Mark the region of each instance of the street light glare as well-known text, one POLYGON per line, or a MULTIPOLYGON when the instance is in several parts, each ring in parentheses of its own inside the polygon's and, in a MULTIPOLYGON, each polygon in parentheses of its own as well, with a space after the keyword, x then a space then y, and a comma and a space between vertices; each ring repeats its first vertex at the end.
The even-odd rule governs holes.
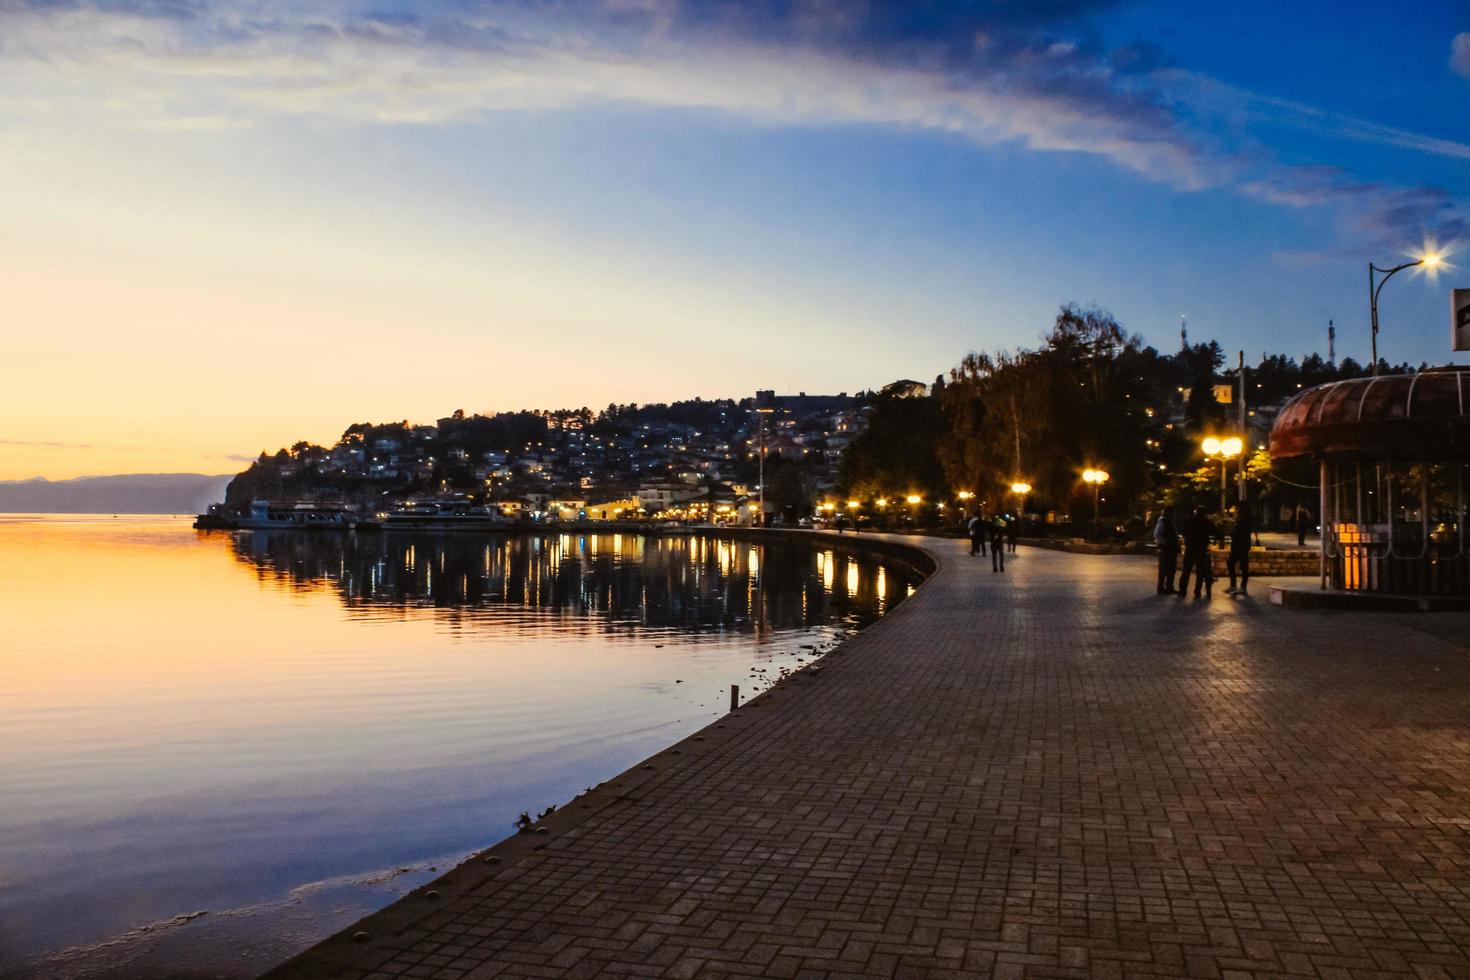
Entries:
POLYGON ((1208 437, 1203 440, 1202 445, 1203 452, 1208 456, 1213 456, 1220 453, 1222 446, 1221 441, 1215 437, 1208 437))
POLYGON ((908 504, 915 505, 921 502, 921 496, 912 494, 906 498, 908 504))
POLYGON ((1442 256, 1437 253, 1431 253, 1424 256, 1421 260, 1425 267, 1433 269, 1438 266, 1442 260, 1442 256))
POLYGON ((1237 437, 1230 437, 1220 442, 1220 451, 1228 457, 1239 455, 1243 449, 1243 443, 1241 439, 1237 437))

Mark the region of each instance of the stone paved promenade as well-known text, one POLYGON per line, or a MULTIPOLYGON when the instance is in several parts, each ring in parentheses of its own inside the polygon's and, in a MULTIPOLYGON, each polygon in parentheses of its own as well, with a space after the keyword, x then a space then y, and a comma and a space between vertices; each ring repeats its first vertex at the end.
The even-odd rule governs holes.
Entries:
POLYGON ((1470 617, 1293 612, 1217 594, 1211 603, 1155 597, 1148 559, 1081 556, 1023 548, 1003 577, 950 541, 932 541, 942 570, 899 610, 828 658, 820 674, 800 677, 551 817, 543 834, 522 835, 403 902, 363 925, 368 940, 334 939, 279 972, 279 977, 1248 977, 1470 977, 1470 648, 1470 617))

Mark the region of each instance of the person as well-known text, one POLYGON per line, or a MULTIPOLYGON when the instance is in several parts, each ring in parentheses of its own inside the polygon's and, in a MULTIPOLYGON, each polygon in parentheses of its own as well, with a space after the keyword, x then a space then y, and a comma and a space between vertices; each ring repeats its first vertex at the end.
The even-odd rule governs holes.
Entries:
POLYGON ((1005 539, 1007 523, 1002 515, 997 514, 990 526, 990 546, 993 572, 1005 572, 1005 539))
POLYGON ((1184 524, 1181 534, 1184 544, 1184 562, 1176 593, 1182 598, 1186 594, 1191 576, 1195 576, 1194 597, 1200 598, 1202 590, 1206 598, 1211 596, 1213 580, 1209 549, 1211 541, 1218 538, 1218 531, 1203 507, 1196 507, 1191 517, 1184 524))
POLYGON ((1296 509, 1294 517, 1298 548, 1305 547, 1305 539, 1310 521, 1310 514, 1306 507, 1299 504, 1296 509))
POLYGON ((1245 504, 1236 506, 1236 515, 1231 531, 1231 541, 1227 561, 1227 571, 1231 581, 1226 594, 1248 596, 1249 560, 1253 532, 1254 528, 1249 506, 1245 504), (1240 584, 1238 590, 1236 584, 1236 570, 1238 565, 1240 570, 1240 584))
POLYGON ((1006 529, 1006 545, 1007 551, 1014 555, 1016 551, 1018 531, 1019 517, 1007 520, 1006 529))
POLYGON ((970 556, 985 556, 985 538, 987 531, 983 518, 978 512, 968 522, 968 530, 971 543, 970 556))
POLYGON ((1153 530, 1153 537, 1158 550, 1158 569, 1157 592, 1162 595, 1175 593, 1174 580, 1178 564, 1179 532, 1174 520, 1172 507, 1166 506, 1162 510, 1153 530))

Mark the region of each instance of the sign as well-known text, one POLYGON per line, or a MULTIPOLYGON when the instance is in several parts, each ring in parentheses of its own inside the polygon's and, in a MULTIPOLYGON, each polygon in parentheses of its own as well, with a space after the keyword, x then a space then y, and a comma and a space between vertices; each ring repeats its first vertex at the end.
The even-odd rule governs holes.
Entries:
POLYGON ((1234 386, 1229 384, 1217 384, 1213 386, 1213 393, 1214 399, 1217 403, 1229 405, 1233 403, 1233 398, 1234 386))
POLYGON ((1452 351, 1470 351, 1470 288, 1452 289, 1452 351))

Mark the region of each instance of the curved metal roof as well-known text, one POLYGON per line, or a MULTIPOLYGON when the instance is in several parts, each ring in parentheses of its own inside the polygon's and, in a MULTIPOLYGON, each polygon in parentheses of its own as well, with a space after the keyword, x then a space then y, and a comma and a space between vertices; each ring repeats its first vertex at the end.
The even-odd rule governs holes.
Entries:
POLYGON ((1418 373, 1355 379, 1324 384, 1299 393, 1282 408, 1270 435, 1270 451, 1273 459, 1336 455, 1470 457, 1470 369, 1457 367, 1427 370, 1418 373))

